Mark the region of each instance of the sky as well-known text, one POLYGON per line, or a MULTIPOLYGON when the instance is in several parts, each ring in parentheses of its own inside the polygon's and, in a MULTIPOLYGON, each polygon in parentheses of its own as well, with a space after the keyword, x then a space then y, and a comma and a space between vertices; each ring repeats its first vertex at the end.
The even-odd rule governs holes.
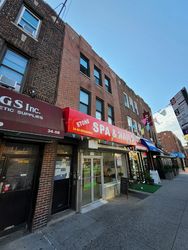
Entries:
POLYGON ((155 126, 157 133, 164 131, 172 131, 181 141, 183 146, 186 146, 186 142, 184 138, 184 136, 177 119, 173 109, 171 105, 169 105, 169 106, 164 109, 163 108, 160 112, 156 112, 153 116, 155 124, 155 126))
MULTIPOLYGON (((148 103, 154 113, 168 105, 170 100, 181 88, 186 87, 188 90, 188 34, 187 30, 188 24, 188 13, 187 15, 188 4, 188 0, 97 0, 93 1, 83 0, 68 0, 65 12, 62 19, 70 25, 76 32, 84 37, 93 48, 126 83, 139 95, 148 103)), ((45 0, 54 8, 64 1, 60 0, 45 0)), ((55 10, 60 10, 60 7, 55 10)))

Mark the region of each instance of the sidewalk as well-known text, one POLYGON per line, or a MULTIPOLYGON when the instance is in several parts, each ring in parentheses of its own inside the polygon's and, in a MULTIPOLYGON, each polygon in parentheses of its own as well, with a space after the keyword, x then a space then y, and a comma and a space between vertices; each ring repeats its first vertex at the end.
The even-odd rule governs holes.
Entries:
POLYGON ((171 181, 165 181, 160 189, 152 195, 148 196, 141 194, 134 194, 130 195, 128 201, 126 197, 118 197, 107 204, 99 208, 84 214, 76 214, 64 220, 49 226, 33 234, 30 234, 24 237, 4 245, 0 241, 0 250, 62 250, 73 249, 77 250, 82 249, 95 249, 99 250, 105 249, 152 250, 158 249, 163 250, 173 249, 174 250, 184 250, 188 249, 188 174, 182 173, 171 181))

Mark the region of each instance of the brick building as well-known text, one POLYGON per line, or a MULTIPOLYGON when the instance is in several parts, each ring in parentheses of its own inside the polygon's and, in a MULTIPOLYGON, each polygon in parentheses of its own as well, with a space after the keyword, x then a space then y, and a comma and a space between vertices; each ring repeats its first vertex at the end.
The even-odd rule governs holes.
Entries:
POLYGON ((40 0, 1 0, 0 5, 0 111, 0 217, 0 230, 2 234, 9 232, 21 225, 28 229, 33 230, 46 224, 51 213, 51 205, 53 185, 53 180, 58 138, 63 138, 62 111, 53 105, 56 100, 58 82, 64 33, 64 26, 63 22, 59 20, 55 21, 57 17, 56 14, 47 4, 40 0), (53 114, 53 121, 51 118, 53 114))
MULTIPOLYGON (((127 86, 108 65, 92 48, 89 44, 68 25, 66 23, 65 28, 64 44, 57 101, 56 105, 62 108, 69 107, 65 112, 66 129, 67 133, 61 147, 65 149, 67 145, 71 146, 70 138, 77 143, 76 149, 77 159, 76 169, 70 167, 70 176, 78 175, 76 198, 74 193, 71 194, 76 205, 75 210, 80 211, 85 210, 85 206, 94 202, 111 198, 119 193, 120 183, 120 175, 126 177, 131 170, 129 166, 131 158, 130 151, 138 150, 143 151, 143 158, 136 159, 138 164, 140 164, 140 160, 145 161, 144 166, 148 160, 147 153, 148 149, 142 145, 140 140, 141 132, 144 128, 145 139, 151 139, 155 142, 156 140, 155 129, 153 125, 151 111, 148 105, 127 86), (129 106, 125 109, 123 92, 127 92, 132 101, 129 106), (132 124, 128 127, 127 116, 130 116, 136 123, 134 129, 132 124), (149 131, 140 124, 144 118, 150 125, 149 131), (95 181, 95 172, 97 172, 97 181, 95 181), (113 136, 110 131, 115 131, 113 136), (147 117, 143 117, 146 113, 147 117), (130 136, 130 140, 126 139, 130 136)), ((146 168, 142 170, 142 176, 139 178, 143 180, 143 173, 146 168)), ((150 141, 154 148, 156 148, 154 144, 150 141)), ((138 180, 138 174, 134 177, 138 180)), ((147 169, 153 166, 148 165, 147 169)), ((72 185, 70 180, 69 185, 72 185)), ((71 204, 68 205, 72 208, 71 204)))
POLYGON ((128 87, 82 37, 77 34, 70 26, 57 19, 56 13, 45 3, 40 0, 2 0, 0 4, 0 113, 0 195, 2 201, 0 205, 0 232, 5 233, 23 225, 27 229, 34 230, 47 224, 53 214, 69 209, 79 212, 101 203, 105 200, 111 198, 120 193, 120 180, 121 176, 127 177, 130 173, 130 161, 138 162, 148 160, 148 151, 157 147, 152 143, 156 142, 155 130, 152 124, 151 111, 147 104, 128 87), (125 100, 124 92, 129 96, 128 107, 124 108, 125 100), (147 147, 141 145, 140 136, 144 136, 147 147), (130 157, 130 152, 141 152, 137 159, 132 153, 130 157), (131 118, 132 124, 128 123, 127 116, 131 118), (14 214, 11 209, 12 205, 14 201, 14 214), (140 124, 143 119, 145 128, 140 124))
POLYGON ((174 154, 175 157, 179 166, 180 167, 184 168, 186 166, 187 162, 187 157, 186 152, 183 146, 182 145, 181 141, 177 137, 172 131, 164 131, 157 134, 159 142, 160 143, 163 150, 170 154, 174 154))
POLYGON ((172 131, 164 131, 162 132, 161 132, 157 134, 158 138, 159 141, 161 145, 163 150, 169 153, 174 152, 182 152, 183 154, 184 150, 180 140, 177 137, 172 131))
MULTIPOLYGON (((152 145, 154 146, 152 150, 149 150, 152 148, 145 147, 138 145, 129 153, 130 171, 130 175, 135 178, 140 180, 144 180, 144 173, 149 169, 154 169, 153 155, 157 154, 158 156, 159 152, 158 149, 153 145, 157 145, 158 141, 157 140, 155 126, 153 122, 152 113, 150 108, 140 96, 136 95, 134 91, 121 79, 117 76, 119 98, 122 120, 122 124, 123 128, 127 129, 135 134, 144 140, 145 139, 150 141, 150 143, 155 143, 152 145)), ((141 145, 141 140, 140 143, 141 145)))

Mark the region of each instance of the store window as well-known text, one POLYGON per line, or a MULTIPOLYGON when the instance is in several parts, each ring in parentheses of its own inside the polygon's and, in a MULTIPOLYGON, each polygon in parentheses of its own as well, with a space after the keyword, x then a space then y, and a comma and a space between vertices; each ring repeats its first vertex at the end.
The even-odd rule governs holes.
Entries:
POLYGON ((95 82, 97 85, 101 85, 102 87, 102 79, 101 74, 101 70, 95 66, 94 67, 94 74, 95 82))
POLYGON ((57 180, 69 179, 70 177, 71 166, 72 156, 72 146, 66 145, 58 145, 56 161, 56 165, 55 169, 54 178, 55 182, 57 180))
POLYGON ((108 152, 104 152, 103 155, 103 165, 104 179, 104 183, 107 183, 120 181, 121 176, 126 176, 126 165, 125 156, 124 154, 120 154, 108 152))
POLYGON ((139 157, 139 153, 137 152, 132 151, 130 152, 129 153, 130 169, 130 175, 131 179, 133 179, 139 181, 143 181, 144 179, 144 172, 142 164, 139 157))
POLYGON ((114 108, 110 105, 108 105, 108 123, 114 125, 114 108))
POLYGON ((104 102, 101 100, 97 98, 96 101, 96 118, 100 120, 104 120, 104 102))
POLYGON ((41 20, 28 9, 24 6, 23 6, 22 10, 17 22, 18 26, 19 26, 27 33, 32 36, 36 38, 39 32, 40 24, 41 24, 41 20))
POLYGON ((12 89, 18 92, 20 91, 24 76, 26 72, 26 68, 28 63, 28 59, 21 55, 9 49, 8 48, 4 56, 4 57, 0 66, 0 84, 4 86, 12 89))
POLYGON ((80 112, 87 114, 90 114, 90 94, 87 92, 83 90, 80 90, 80 106, 79 108, 80 112))
POLYGON ((105 77, 105 88, 107 92, 112 93, 111 88, 111 84, 110 80, 106 75, 105 77))
POLYGON ((80 54, 80 71, 85 74, 85 75, 90 76, 90 72, 89 59, 86 57, 81 53, 80 54))

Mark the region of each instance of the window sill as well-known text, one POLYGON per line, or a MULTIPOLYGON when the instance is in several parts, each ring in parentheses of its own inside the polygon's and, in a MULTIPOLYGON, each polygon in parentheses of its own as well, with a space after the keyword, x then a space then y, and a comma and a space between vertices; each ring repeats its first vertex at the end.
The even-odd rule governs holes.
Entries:
POLYGON ((37 42, 38 42, 38 39, 34 37, 28 33, 23 29, 15 23, 11 21, 11 23, 15 26, 21 31, 28 36, 37 42))
POLYGON ((81 70, 80 73, 80 74, 84 76, 90 80, 92 79, 88 76, 89 75, 84 74, 81 70))

